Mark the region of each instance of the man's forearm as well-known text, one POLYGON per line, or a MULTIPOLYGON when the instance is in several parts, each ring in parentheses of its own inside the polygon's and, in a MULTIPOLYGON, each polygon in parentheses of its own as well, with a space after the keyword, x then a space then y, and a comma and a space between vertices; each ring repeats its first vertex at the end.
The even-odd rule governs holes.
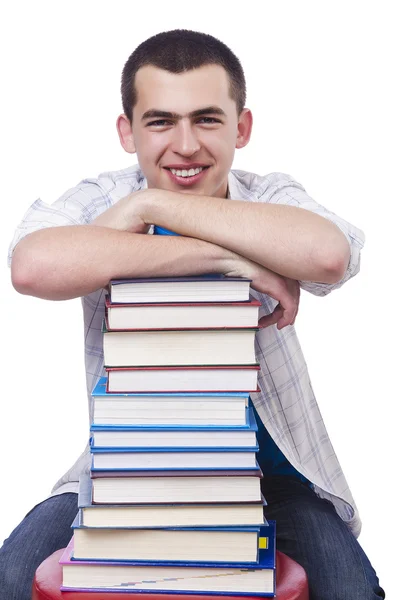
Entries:
POLYGON ((135 195, 131 200, 131 208, 136 201, 137 210, 146 223, 153 223, 170 229, 183 235, 200 239, 219 245, 260 264, 277 273, 296 280, 305 280, 332 283, 342 278, 347 267, 350 254, 348 242, 338 227, 328 220, 307 210, 291 206, 256 203, 170 192, 163 190, 146 190, 135 195))
POLYGON ((234 262, 234 253, 216 245, 199 240, 170 236, 156 236, 131 233, 114 229, 89 225, 80 226, 58 227, 44 229, 31 234, 19 242, 14 252, 11 269, 13 285, 20 293, 53 300, 63 300, 83 296, 106 286, 111 278, 170 276, 178 276, 216 272, 226 272, 234 262))

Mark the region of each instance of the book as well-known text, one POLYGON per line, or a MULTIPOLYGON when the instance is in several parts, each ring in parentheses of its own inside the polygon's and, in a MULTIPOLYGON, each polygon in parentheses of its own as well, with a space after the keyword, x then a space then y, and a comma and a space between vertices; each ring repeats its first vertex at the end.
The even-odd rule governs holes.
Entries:
POLYGON ((174 394, 166 393, 110 393, 106 392, 107 384, 107 377, 101 377, 97 383, 92 393, 93 407, 93 425, 108 425, 117 426, 136 425, 167 426, 186 425, 208 427, 213 426, 222 427, 248 427, 246 413, 250 394, 244 392, 194 393, 187 392, 174 394))
POLYGON ((235 365, 237 366, 219 367, 212 366, 166 367, 106 367, 108 378, 107 392, 180 392, 185 391, 189 392, 208 391, 216 392, 237 391, 259 391, 257 381, 259 365, 245 366, 235 365))
POLYGON ((244 428, 238 427, 213 426, 209 427, 198 426, 157 426, 151 425, 115 427, 111 426, 91 425, 91 448, 123 448, 127 449, 142 448, 156 448, 177 447, 196 448, 200 447, 209 449, 218 447, 241 448, 257 448, 256 432, 258 428, 252 408, 248 408, 247 421, 248 427, 244 428))
POLYGON ((105 300, 106 314, 106 325, 108 330, 140 330, 144 329, 151 330, 159 329, 163 330, 185 328, 189 329, 234 328, 250 328, 258 326, 258 321, 260 302, 251 296, 247 302, 196 302, 192 301, 188 303, 148 303, 120 304, 112 303, 107 295, 105 300))
POLYGON ((257 328, 202 330, 195 329, 127 331, 108 331, 104 321, 103 328, 103 342, 104 362, 107 367, 136 366, 212 365, 249 365, 256 364, 254 342, 257 328))
POLYGON ((156 470, 162 469, 167 470, 186 470, 203 469, 214 470, 230 469, 234 470, 241 469, 252 469, 257 466, 256 453, 259 448, 257 445, 254 449, 248 448, 240 449, 218 448, 210 450, 203 448, 138 448, 129 450, 122 448, 102 449, 91 446, 92 462, 91 469, 131 470, 135 469, 156 470))
POLYGON ((168 477, 165 471, 150 472, 146 470, 146 476, 141 473, 134 475, 134 471, 125 471, 123 476, 119 473, 102 471, 95 476, 95 472, 91 472, 92 484, 92 503, 97 504, 153 504, 172 503, 179 504, 253 502, 260 502, 262 498, 260 485, 261 471, 259 469, 248 471, 230 471, 229 475, 213 471, 193 471, 169 472, 168 477))
POLYGON ((117 477, 115 478, 146 477, 152 478, 159 477, 185 477, 183 476, 206 477, 222 476, 226 477, 243 476, 264 477, 258 462, 254 469, 231 469, 221 470, 198 469, 190 470, 182 469, 176 470, 154 469, 150 470, 146 469, 135 469, 131 470, 127 469, 122 470, 106 469, 100 469, 90 470, 90 475, 91 479, 117 477))
POLYGON ((133 279, 115 279, 110 282, 110 298, 112 303, 152 303, 201 301, 199 302, 232 301, 249 301, 250 279, 229 277, 221 274, 211 274, 192 277, 137 278, 133 279))
POLYGON ((145 598, 152 600, 190 600, 198 593, 202 600, 211 600, 212 595, 223 595, 225 600, 238 596, 273 596, 275 592, 275 531, 274 522, 269 522, 268 530, 268 549, 259 549, 258 562, 254 564, 240 563, 197 563, 193 565, 170 563, 165 564, 139 563, 132 561, 79 561, 74 558, 74 537, 64 551, 59 561, 62 568, 62 591, 102 591, 123 590, 135 593, 147 592, 145 598), (165 596, 155 596, 156 592, 165 596), (177 597, 171 597, 173 592, 177 597))
POLYGON ((265 502, 263 496, 259 503, 212 504, 208 503, 204 504, 177 505, 173 504, 151 505, 142 504, 130 505, 106 505, 92 504, 92 480, 88 474, 80 475, 78 498, 79 511, 81 524, 87 527, 135 527, 146 528, 195 526, 227 526, 240 525, 244 526, 264 524, 263 506, 265 502))
POLYGON ((260 534, 260 527, 229 527, 195 528, 191 527, 146 529, 132 528, 90 528, 81 526, 78 514, 72 525, 74 537, 74 558, 78 560, 123 560, 165 562, 235 562, 254 563, 258 561, 259 541, 264 549, 268 546, 268 539, 265 533, 260 534))

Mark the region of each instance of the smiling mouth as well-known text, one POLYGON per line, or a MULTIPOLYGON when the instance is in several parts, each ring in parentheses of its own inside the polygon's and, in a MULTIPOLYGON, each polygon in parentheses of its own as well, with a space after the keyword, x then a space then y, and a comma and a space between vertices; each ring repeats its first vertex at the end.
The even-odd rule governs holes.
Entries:
POLYGON ((166 167, 164 168, 169 171, 174 175, 178 177, 187 178, 195 176, 199 174, 204 170, 209 169, 209 165, 204 167, 193 168, 186 170, 188 169, 177 169, 166 167))

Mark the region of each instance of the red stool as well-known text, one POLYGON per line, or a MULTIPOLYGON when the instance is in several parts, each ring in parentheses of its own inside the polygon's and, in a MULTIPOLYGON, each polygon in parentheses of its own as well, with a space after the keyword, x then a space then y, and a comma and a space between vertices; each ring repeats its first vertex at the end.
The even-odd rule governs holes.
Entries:
MULTIPOLYGON (((58 550, 41 563, 36 572, 33 583, 32 592, 32 600, 127 600, 132 600, 139 594, 124 592, 61 592, 60 588, 62 576, 62 569, 58 562, 63 550, 58 550)), ((307 577, 304 569, 298 564, 283 553, 277 552, 276 561, 276 584, 277 600, 309 600, 307 577)), ((188 600, 200 600, 209 599, 210 596, 193 595, 183 596, 188 600)), ((151 600, 167 600, 168 595, 150 593, 151 600)), ((222 595, 221 600, 236 600, 236 597, 222 595)), ((258 597, 252 597, 245 600, 258 600, 258 597)), ((138 596, 144 600, 145 593, 138 596)), ((216 600, 221 597, 212 596, 213 600, 216 600)))

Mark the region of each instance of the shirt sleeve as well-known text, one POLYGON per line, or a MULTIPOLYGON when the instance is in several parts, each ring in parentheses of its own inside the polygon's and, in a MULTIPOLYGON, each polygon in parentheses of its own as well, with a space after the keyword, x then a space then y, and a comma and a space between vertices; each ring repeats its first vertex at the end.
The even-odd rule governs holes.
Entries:
POLYGON ((101 185, 97 180, 85 180, 78 186, 69 190, 51 205, 45 203, 39 198, 32 204, 23 217, 15 232, 8 251, 8 266, 11 266, 12 257, 15 247, 26 235, 45 228, 61 226, 82 225, 91 223, 101 213, 112 205, 112 199, 105 186, 101 185))
POLYGON ((273 174, 272 178, 258 199, 263 202, 289 205, 311 211, 331 221, 343 232, 350 246, 350 259, 345 273, 342 279, 335 283, 325 283, 306 281, 300 281, 301 288, 317 296, 323 296, 340 287, 359 272, 360 268, 360 253, 365 241, 365 237, 364 232, 318 203, 308 195, 303 187, 289 176, 282 174, 273 174))

